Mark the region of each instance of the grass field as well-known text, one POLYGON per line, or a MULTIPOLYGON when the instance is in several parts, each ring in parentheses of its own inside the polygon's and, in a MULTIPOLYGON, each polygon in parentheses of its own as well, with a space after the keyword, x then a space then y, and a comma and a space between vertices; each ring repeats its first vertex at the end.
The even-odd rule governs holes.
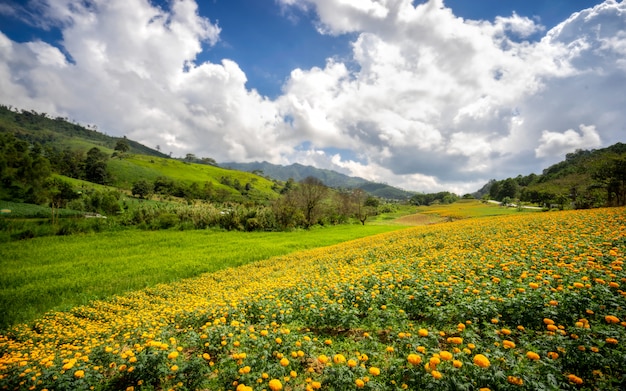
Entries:
POLYGON ((416 208, 417 213, 429 215, 435 215, 443 218, 452 219, 460 219, 478 217, 487 217, 507 215, 522 213, 535 213, 541 211, 538 209, 522 209, 521 211, 513 207, 503 207, 496 204, 482 202, 477 200, 461 200, 455 203, 447 205, 441 205, 421 206, 416 208))
MULTIPOLYGON (((0 389, 109 390, 398 390, 402 389, 461 390, 623 390, 626 386, 626 273, 623 268, 626 245, 626 212, 625 208, 545 213, 523 213, 429 225, 375 235, 325 248, 312 249, 132 292, 121 297, 49 315, 31 325, 17 326, 0 338, 0 389)), ((151 248, 148 240, 134 248, 133 254, 151 248)), ((102 250, 119 251, 114 244, 101 242, 102 250)), ((170 257, 183 249, 170 242, 170 257)))
POLYGON ((263 233, 259 232, 185 231, 149 231, 129 230, 96 234, 46 237, 8 243, 0 245, 0 326, 4 328, 12 323, 30 321, 50 310, 61 310, 113 295, 194 276, 308 248, 326 246, 348 240, 402 228, 402 226, 378 225, 343 225, 306 231, 263 233))

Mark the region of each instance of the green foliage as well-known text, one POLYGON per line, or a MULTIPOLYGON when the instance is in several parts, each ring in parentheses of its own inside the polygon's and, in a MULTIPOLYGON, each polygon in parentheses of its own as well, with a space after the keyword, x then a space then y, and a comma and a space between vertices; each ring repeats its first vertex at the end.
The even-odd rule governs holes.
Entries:
POLYGON ((610 147, 597 150, 581 150, 567 154, 565 160, 549 167, 544 170, 541 175, 532 174, 498 181, 492 180, 474 195, 478 198, 488 194, 490 199, 501 201, 507 197, 544 206, 548 209, 553 208, 563 209, 571 206, 578 209, 626 205, 626 144, 618 143, 610 147))

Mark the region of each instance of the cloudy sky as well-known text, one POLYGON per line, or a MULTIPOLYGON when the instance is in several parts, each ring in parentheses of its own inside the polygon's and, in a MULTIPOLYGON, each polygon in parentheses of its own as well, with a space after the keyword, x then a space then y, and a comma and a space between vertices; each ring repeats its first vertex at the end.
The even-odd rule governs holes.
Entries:
POLYGON ((626 3, 615 1, 556 0, 552 1, 450 0, 206 0, 0 0, 0 104, 68 117, 82 124, 94 124, 105 134, 128 137, 177 157, 190 153, 220 161, 268 161, 279 164, 302 163, 422 192, 450 190, 461 194, 479 189, 487 180, 538 172, 577 149, 602 148, 626 139, 626 3))

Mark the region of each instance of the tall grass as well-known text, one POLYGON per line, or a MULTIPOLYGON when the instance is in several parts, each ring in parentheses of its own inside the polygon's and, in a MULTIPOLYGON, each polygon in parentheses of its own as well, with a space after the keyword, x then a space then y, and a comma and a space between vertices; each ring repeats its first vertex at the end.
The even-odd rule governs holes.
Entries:
POLYGON ((325 246, 378 233, 401 229, 403 226, 377 225, 366 226, 354 225, 343 225, 305 231, 283 232, 227 232, 207 230, 191 231, 146 231, 130 230, 92 234, 35 238, 31 240, 1 244, 0 252, 0 330, 16 323, 28 322, 51 310, 65 310, 91 301, 166 282, 170 282, 252 262, 300 250, 325 246))

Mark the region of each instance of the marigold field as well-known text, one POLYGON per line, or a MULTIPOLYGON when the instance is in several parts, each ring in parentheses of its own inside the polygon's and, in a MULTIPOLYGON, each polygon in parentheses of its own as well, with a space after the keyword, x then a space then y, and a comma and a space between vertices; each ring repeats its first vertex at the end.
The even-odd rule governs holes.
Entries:
POLYGON ((626 273, 623 268, 626 239, 626 212, 625 208, 527 214, 467 220, 408 229, 267 260, 137 292, 62 313, 51 313, 33 324, 16 326, 0 338, 0 389, 5 390, 344 390, 357 389, 510 390, 626 389, 626 273))

